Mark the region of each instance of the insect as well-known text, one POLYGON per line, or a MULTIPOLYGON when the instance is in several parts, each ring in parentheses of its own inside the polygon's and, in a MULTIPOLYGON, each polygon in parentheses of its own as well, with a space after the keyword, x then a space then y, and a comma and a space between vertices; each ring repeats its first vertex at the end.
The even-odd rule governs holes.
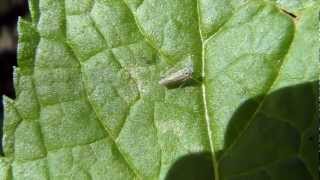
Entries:
POLYGON ((188 80, 192 79, 193 71, 193 66, 194 65, 190 64, 185 67, 181 69, 167 74, 160 79, 159 84, 164 86, 168 86, 172 85, 179 84, 188 80))

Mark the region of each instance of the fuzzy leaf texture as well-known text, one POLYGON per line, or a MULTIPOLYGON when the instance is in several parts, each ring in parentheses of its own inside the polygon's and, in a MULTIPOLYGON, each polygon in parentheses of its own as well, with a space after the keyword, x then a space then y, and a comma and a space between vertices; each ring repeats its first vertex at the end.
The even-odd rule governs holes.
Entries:
POLYGON ((179 179, 252 180, 317 180, 317 88, 319 66, 318 59, 318 23, 319 1, 313 0, 268 0, 77 0, 30 0, 31 20, 19 19, 18 67, 15 71, 15 87, 17 96, 15 100, 4 98, 5 111, 4 130, 4 156, 0 158, 0 179, 10 180, 113 179, 157 179, 174 180, 179 179), (187 57, 192 57, 195 77, 202 77, 199 81, 172 88, 168 88, 158 84, 162 73, 179 63, 183 64, 187 57))

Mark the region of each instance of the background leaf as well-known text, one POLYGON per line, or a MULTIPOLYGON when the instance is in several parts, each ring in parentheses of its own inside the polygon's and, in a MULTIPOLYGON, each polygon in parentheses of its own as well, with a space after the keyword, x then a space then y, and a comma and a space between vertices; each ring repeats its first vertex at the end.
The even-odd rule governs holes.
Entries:
POLYGON ((318 179, 317 166, 317 121, 316 106, 318 70, 317 54, 319 46, 316 40, 318 3, 309 1, 300 5, 282 2, 247 0, 238 1, 148 0, 67 0, 63 1, 49 0, 31 0, 32 23, 21 19, 19 25, 19 66, 15 74, 16 100, 5 98, 4 156, 0 162, 0 175, 5 179, 197 179, 304 179, 318 179), (193 83, 177 88, 168 89, 158 84, 162 72, 187 58, 190 54, 194 58, 195 76, 202 76, 202 83, 193 83), (290 15, 291 10, 296 17, 290 15))

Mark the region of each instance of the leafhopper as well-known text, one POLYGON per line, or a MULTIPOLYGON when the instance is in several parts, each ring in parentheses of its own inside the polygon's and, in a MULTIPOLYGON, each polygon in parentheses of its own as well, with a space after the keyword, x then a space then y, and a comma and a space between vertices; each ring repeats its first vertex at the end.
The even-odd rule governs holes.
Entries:
POLYGON ((173 85, 180 84, 188 80, 192 79, 192 76, 194 71, 192 63, 190 63, 185 67, 181 69, 174 71, 170 70, 170 72, 168 73, 160 79, 159 84, 165 86, 169 86, 173 85))

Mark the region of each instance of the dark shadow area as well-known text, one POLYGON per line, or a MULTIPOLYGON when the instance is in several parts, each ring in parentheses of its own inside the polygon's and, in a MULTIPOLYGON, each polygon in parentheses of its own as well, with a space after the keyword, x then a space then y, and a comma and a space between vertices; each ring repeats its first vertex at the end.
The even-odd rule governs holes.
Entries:
MULTIPOLYGON (((248 100, 239 107, 229 122, 225 136, 224 149, 216 154, 219 165, 220 178, 234 180, 279 180, 283 179, 298 180, 314 180, 318 179, 319 149, 318 151, 319 135, 318 88, 318 82, 310 82, 280 89, 265 96, 262 95, 248 100), (258 103, 263 100, 262 104, 258 103)), ((166 180, 214 180, 212 160, 208 151, 203 153, 187 155, 177 160, 168 172, 166 180)))
POLYGON ((11 98, 15 98, 15 96, 13 84, 13 67, 17 65, 16 58, 16 53, 14 52, 7 51, 5 52, 0 53, 0 101, 0 139, 1 137, 0 146, 0 154, 3 155, 2 145, 3 127, 3 106, 2 97, 3 95, 7 96, 11 98))
POLYGON ((3 152, 2 143, 3 129, 3 103, 2 96, 0 96, 0 126, 1 126, 0 130, 1 136, 0 134, 1 139, 0 146, 0 155, 4 155, 3 152))
POLYGON ((16 57, 16 53, 14 52, 7 51, 0 54, 0 83, 0 88, 1 96, 3 95, 7 96, 11 98, 15 98, 15 94, 13 84, 13 67, 18 65, 17 64, 16 57))
POLYGON ((172 167, 168 173, 166 177, 166 180, 204 180, 210 179, 210 180, 214 179, 213 167, 212 162, 211 154, 209 153, 201 153, 197 154, 192 154, 184 157, 178 160, 172 167))
MULTIPOLYGON (((265 97, 263 105, 259 110, 264 112, 262 113, 272 119, 275 119, 281 121, 287 121, 287 123, 302 130, 310 126, 312 122, 318 114, 317 108, 318 104, 318 85, 317 81, 312 83, 308 83, 284 88, 270 94, 265 97)), ((264 97, 260 96, 259 97, 251 99, 247 101, 237 109, 236 113, 233 116, 228 126, 227 132, 225 136, 226 141, 224 146, 227 147, 233 142, 234 137, 238 136, 241 130, 245 127, 252 115, 258 107, 258 103, 264 97)), ((260 116, 257 113, 256 116, 260 116)))
POLYGON ((27 0, 1 0, 0 2, 0 6, 4 6, 5 3, 7 7, 7 8, 3 10, 0 14, 0 27, 5 26, 15 26, 19 16, 26 16, 29 14, 28 11, 27 0))
MULTIPOLYGON (((255 112, 257 109, 259 105, 259 102, 261 102, 263 98, 263 96, 259 96, 248 100, 242 105, 241 105, 233 115, 228 125, 227 132, 225 136, 225 142, 224 146, 227 147, 231 145, 233 138, 234 137, 238 136, 239 132, 241 132, 245 127, 249 120, 255 112)), ((219 153, 218 156, 219 158, 219 153)))

